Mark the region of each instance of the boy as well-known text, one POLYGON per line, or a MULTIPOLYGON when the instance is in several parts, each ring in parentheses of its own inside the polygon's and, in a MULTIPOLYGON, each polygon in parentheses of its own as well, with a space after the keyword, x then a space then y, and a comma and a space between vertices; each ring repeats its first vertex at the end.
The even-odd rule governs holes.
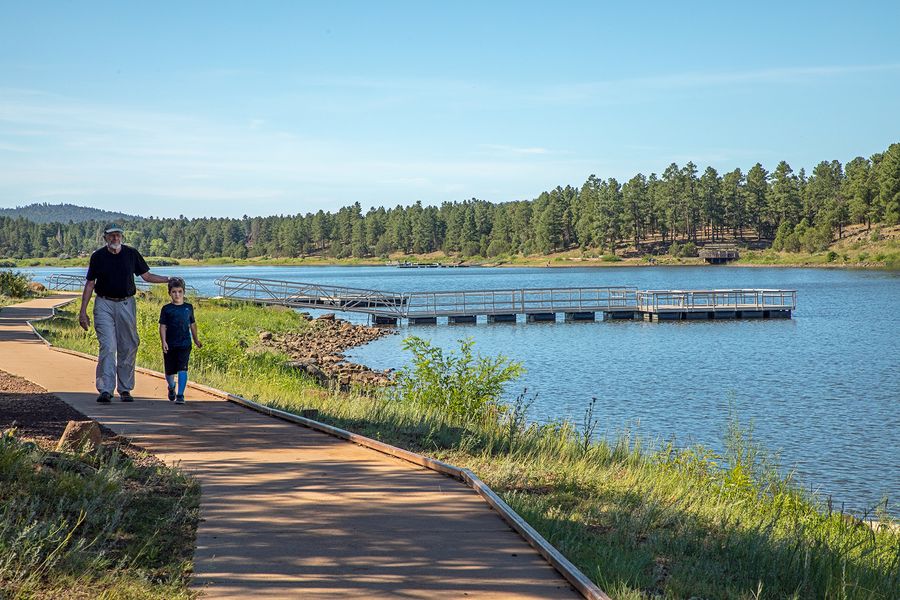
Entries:
POLYGON ((169 278, 168 289, 172 302, 162 307, 159 319, 159 332, 164 355, 165 373, 168 386, 168 399, 178 404, 184 404, 184 392, 186 387, 188 362, 191 350, 191 338, 198 348, 203 347, 199 340, 192 305, 184 302, 185 282, 181 277, 169 278), (177 376, 177 392, 176 389, 176 374, 177 376))

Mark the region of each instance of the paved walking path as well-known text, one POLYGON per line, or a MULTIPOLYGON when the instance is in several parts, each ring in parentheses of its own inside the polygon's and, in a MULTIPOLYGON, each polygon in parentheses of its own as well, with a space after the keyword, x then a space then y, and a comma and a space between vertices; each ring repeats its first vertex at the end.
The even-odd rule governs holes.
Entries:
POLYGON ((0 369, 30 380, 169 463, 178 463, 197 478, 202 486, 201 515, 195 558, 195 583, 210 598, 580 598, 567 582, 515 533, 467 486, 450 478, 318 432, 270 418, 212 396, 189 390, 184 407, 167 402, 163 380, 137 373, 134 404, 96 404, 93 361, 48 349, 31 331, 25 320, 40 318, 72 296, 61 294, 5 308, 0 311, 0 369))

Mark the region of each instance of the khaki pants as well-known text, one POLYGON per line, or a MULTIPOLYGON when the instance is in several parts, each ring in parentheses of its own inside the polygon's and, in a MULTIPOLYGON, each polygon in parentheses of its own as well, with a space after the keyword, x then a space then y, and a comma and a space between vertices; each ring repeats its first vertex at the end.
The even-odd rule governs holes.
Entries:
POLYGON ((99 343, 99 354, 96 372, 96 385, 98 392, 107 392, 111 394, 118 388, 119 393, 134 389, 136 356, 139 343, 136 318, 136 301, 133 297, 117 302, 97 297, 94 304, 93 315, 95 329, 99 343))

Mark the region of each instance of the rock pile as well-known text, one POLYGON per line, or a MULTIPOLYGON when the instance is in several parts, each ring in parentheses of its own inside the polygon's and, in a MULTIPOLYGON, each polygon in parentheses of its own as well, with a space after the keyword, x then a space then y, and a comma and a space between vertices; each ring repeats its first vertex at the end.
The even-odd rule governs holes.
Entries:
POLYGON ((289 355, 292 359, 286 365, 303 371, 324 385, 337 384, 343 391, 355 387, 377 387, 391 384, 391 369, 384 371, 373 370, 363 365, 347 362, 343 354, 347 349, 367 343, 394 332, 387 329, 353 324, 338 318, 333 314, 326 314, 314 319, 301 312, 310 323, 303 331, 280 334, 264 331, 259 334, 259 346, 276 349, 289 355))

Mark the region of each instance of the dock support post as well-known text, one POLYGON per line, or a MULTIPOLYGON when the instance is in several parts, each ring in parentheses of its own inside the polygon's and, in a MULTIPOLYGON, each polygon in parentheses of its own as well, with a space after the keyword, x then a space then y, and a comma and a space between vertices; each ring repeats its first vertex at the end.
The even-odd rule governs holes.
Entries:
POLYGON ((385 316, 379 315, 375 315, 374 320, 374 324, 377 326, 398 326, 398 319, 394 317, 385 316))

